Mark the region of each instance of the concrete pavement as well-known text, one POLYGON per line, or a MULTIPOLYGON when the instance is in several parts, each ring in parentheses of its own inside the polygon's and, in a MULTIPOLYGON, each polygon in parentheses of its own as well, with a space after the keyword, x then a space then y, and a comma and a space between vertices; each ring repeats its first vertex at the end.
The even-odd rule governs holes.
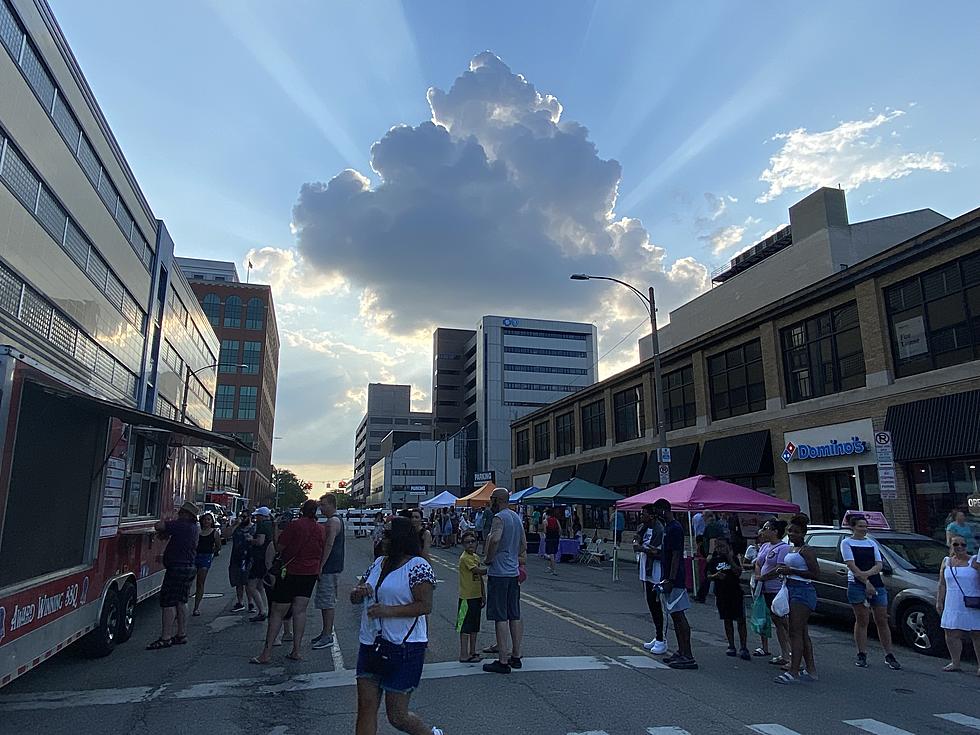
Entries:
MULTIPOLYGON (((507 676, 484 674, 479 665, 457 664, 455 552, 436 550, 435 567, 440 580, 429 622, 430 646, 423 683, 413 699, 415 709, 449 735, 463 732, 607 735, 758 732, 779 735, 830 733, 964 733, 980 731, 980 676, 940 673, 943 662, 898 649, 904 671, 888 671, 874 642, 867 671, 853 666, 853 646, 847 626, 817 624, 813 631, 820 683, 787 688, 772 683, 776 669, 758 658, 748 663, 726 657, 722 627, 711 604, 694 606, 691 616, 700 671, 672 671, 641 649, 653 634, 634 566, 624 565, 622 581, 612 584, 610 570, 560 565, 558 578, 546 574, 545 561, 532 557, 523 599, 526 667, 507 676)), ((0 691, 0 718, 6 733, 30 728, 45 733, 87 733, 156 731, 190 733, 353 733, 355 707, 352 671, 357 649, 358 611, 342 600, 336 620, 336 650, 311 651, 307 643, 303 663, 285 661, 286 648, 276 649, 274 664, 266 668, 247 664, 260 647, 265 624, 251 624, 229 610, 234 601, 220 561, 209 580, 208 591, 222 596, 204 600, 202 617, 191 619, 191 644, 150 653, 142 647, 157 634, 159 611, 153 600, 141 606, 135 637, 105 659, 89 661, 68 650, 0 691)), ((369 562, 370 543, 348 538, 348 567, 341 584, 346 591, 369 562)), ((319 632, 319 615, 312 609, 306 639, 319 632)), ((485 624, 482 646, 491 642, 490 626, 485 624)), ((395 732, 383 721, 379 732, 395 732)))

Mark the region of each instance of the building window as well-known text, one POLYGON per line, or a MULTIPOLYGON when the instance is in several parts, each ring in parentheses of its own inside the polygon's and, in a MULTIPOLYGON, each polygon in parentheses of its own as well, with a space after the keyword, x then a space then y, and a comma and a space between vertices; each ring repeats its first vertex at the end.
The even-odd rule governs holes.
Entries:
POLYGON ((224 317, 224 327, 235 328, 241 328, 242 303, 240 298, 236 296, 231 296, 225 300, 224 317))
POLYGON ((242 371, 242 373, 255 375, 259 374, 262 348, 261 342, 255 341, 245 341, 244 344, 242 364, 246 366, 242 371))
POLYGON ((213 327, 220 327, 220 298, 214 293, 205 294, 202 304, 203 310, 208 320, 213 327))
POLYGON ((523 429, 516 432, 515 450, 516 454, 516 463, 518 466, 528 464, 530 461, 529 429, 523 429))
POLYGON ((865 364, 856 301, 844 305, 781 330, 781 337, 787 386, 787 400, 791 403, 865 386, 865 364))
POLYGON ((214 416, 215 419, 230 419, 234 418, 235 387, 231 385, 219 385, 217 387, 214 416))
POLYGON ((222 340, 221 343, 219 357, 219 373, 227 373, 234 374, 238 372, 240 363, 239 352, 240 344, 238 340, 222 340))
POLYGON ((548 422, 543 422, 534 425, 534 461, 538 462, 550 460, 550 432, 548 422))
POLYGON ((505 382, 503 388, 513 390, 531 390, 551 392, 556 392, 571 393, 580 389, 580 386, 570 385, 543 384, 531 383, 505 382))
POLYGON ((643 436, 644 423, 643 418, 643 387, 639 385, 613 394, 613 421, 617 442, 623 442, 643 436))
MULTIPOLYGON (((951 510, 966 510, 970 497, 980 493, 980 475, 980 457, 963 459, 932 461, 907 465, 910 482, 913 491, 914 527, 916 532, 932 537, 945 544, 945 529, 950 520, 951 510)), ((974 538, 980 541, 980 520, 967 512, 967 522, 974 530, 974 538)))
POLYGON ((238 419, 247 420, 251 420, 256 418, 257 402, 257 386, 240 386, 239 391, 238 419))
POLYGON ((604 400, 601 399, 592 403, 582 406, 580 411, 581 417, 583 450, 591 449, 604 446, 606 442, 604 400))
POLYGON ((554 374, 577 375, 588 375, 588 370, 581 368, 558 367, 552 366, 517 365, 516 364, 504 364, 504 370, 511 372, 528 372, 554 374))
POLYGON ((247 302, 246 313, 246 321, 245 325, 246 329, 259 330, 263 328, 264 318, 264 303, 258 298, 253 297, 247 302))
POLYGON ((665 419, 668 431, 696 425, 697 412, 694 386, 693 367, 689 366, 669 373, 664 376, 664 393, 665 419))
POLYGON ((980 358, 980 254, 974 254, 909 279, 885 290, 896 375, 903 377, 980 358))
POLYGON ((574 419, 573 412, 568 412, 555 417, 556 447, 556 456, 563 456, 574 453, 575 448, 575 438, 574 419))
POLYGON ((707 362, 712 408, 712 418, 716 420, 745 414, 765 409, 766 402, 764 376, 760 341, 757 339, 708 358, 707 362))

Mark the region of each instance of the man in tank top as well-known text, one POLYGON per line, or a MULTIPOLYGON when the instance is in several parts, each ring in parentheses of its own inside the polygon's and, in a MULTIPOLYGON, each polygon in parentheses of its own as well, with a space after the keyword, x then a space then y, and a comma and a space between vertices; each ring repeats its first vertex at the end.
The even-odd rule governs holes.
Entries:
POLYGON ((323 516, 327 519, 325 525, 325 540, 320 575, 317 583, 314 603, 316 608, 320 610, 322 618, 322 631, 310 641, 314 650, 330 648, 334 641, 333 634, 335 610, 339 577, 344 568, 345 552, 345 531, 344 522, 337 513, 337 503, 335 494, 327 493, 320 498, 320 509, 323 516))
POLYGON ((486 545, 485 564, 488 568, 487 599, 487 618, 494 623, 496 636, 498 660, 483 666, 484 672, 508 674, 513 668, 522 668, 521 651, 523 628, 520 612, 520 594, 519 577, 521 568, 526 562, 526 538, 523 525, 518 514, 508 508, 509 491, 503 488, 497 488, 491 493, 490 508, 494 514, 486 545))

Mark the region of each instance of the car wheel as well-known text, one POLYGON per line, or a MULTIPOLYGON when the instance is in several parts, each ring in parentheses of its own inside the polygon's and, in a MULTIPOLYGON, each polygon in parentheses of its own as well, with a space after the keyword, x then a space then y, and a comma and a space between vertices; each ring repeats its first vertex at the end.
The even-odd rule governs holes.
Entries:
POLYGON ((944 648, 944 640, 940 626, 940 619, 935 610, 923 603, 912 603, 902 609, 899 618, 899 625, 905 642, 919 653, 936 656, 940 655, 944 648))
POLYGON ((116 589, 109 589, 104 600, 97 627, 85 636, 81 641, 84 654, 91 658, 97 658, 109 655, 114 649, 118 639, 119 617, 119 597, 116 589))
POLYGON ((119 598, 118 607, 119 612, 118 621, 117 643, 122 643, 130 639, 135 627, 135 615, 137 603, 137 592, 135 584, 129 583, 124 588, 119 598))

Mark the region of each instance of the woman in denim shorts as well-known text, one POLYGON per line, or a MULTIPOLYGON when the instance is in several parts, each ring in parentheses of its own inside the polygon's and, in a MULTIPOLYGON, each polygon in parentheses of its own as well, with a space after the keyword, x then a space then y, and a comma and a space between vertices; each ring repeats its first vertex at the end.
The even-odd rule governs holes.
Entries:
POLYGON ((784 577, 789 599, 789 627, 791 659, 786 671, 774 679, 777 684, 797 684, 817 681, 812 645, 808 630, 808 622, 811 614, 816 608, 817 595, 812 580, 819 577, 819 568, 816 554, 804 541, 808 526, 808 518, 801 514, 793 517, 787 529, 789 540, 793 548, 786 556, 783 564, 777 567, 778 574, 784 577), (801 662, 805 662, 806 667, 801 670, 801 662))
MULTIPOLYGON (((378 709, 383 692, 388 721, 397 730, 409 733, 430 732, 419 716, 409 710, 410 696, 420 683, 427 644, 427 616, 431 611, 435 577, 432 567, 421 555, 421 538, 411 519, 396 516, 385 534, 387 555, 376 560, 350 595, 351 603, 363 605, 359 638, 359 648, 356 671, 358 704, 356 731, 359 735, 377 732, 378 709)), ((442 735, 442 729, 431 728, 432 735, 442 735)))

